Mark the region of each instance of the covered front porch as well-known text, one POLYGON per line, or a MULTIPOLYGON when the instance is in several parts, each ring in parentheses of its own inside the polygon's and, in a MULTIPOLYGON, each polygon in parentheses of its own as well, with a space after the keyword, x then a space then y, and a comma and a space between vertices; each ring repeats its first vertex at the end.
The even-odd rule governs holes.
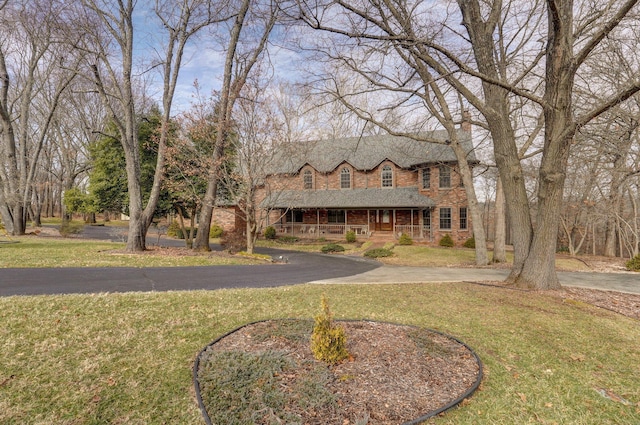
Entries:
POLYGON ((404 233, 408 234, 412 239, 433 241, 433 236, 431 222, 431 208, 425 209, 292 209, 281 211, 280 220, 269 225, 274 227, 278 234, 307 238, 343 239, 346 232, 353 231, 359 237, 369 238, 374 234, 379 235, 386 234, 397 239, 404 233))
POLYGON ((431 224, 432 211, 435 206, 433 201, 419 192, 417 187, 397 187, 388 189, 375 188, 336 190, 308 190, 298 191, 288 190, 271 193, 263 202, 263 207, 271 209, 269 225, 273 226, 279 234, 285 234, 298 237, 343 239, 347 231, 354 231, 357 236, 368 238, 373 235, 384 234, 398 238, 403 232, 415 239, 432 241, 434 237, 431 224))

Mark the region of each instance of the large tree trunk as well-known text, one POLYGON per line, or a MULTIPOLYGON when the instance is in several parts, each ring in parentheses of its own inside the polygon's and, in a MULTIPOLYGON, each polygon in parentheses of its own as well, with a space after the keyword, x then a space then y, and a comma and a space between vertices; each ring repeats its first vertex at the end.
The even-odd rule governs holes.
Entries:
POLYGON ((216 145, 214 149, 213 166, 209 173, 209 177, 201 211, 200 212, 198 223, 198 232, 192 247, 196 250, 205 251, 210 251, 209 236, 219 181, 220 163, 222 159, 224 150, 224 140, 220 136, 216 136, 216 145))
POLYGON ((501 111, 495 116, 489 114, 488 124, 494 141, 494 154, 500 174, 500 178, 505 198, 510 200, 506 204, 507 214, 511 231, 511 238, 514 250, 514 260, 510 275, 507 279, 508 282, 514 282, 520 273, 529 252, 533 230, 528 198, 525 186, 525 180, 515 142, 515 136, 508 118, 508 104, 504 99, 500 100, 500 96, 504 96, 508 94, 497 95, 489 88, 485 87, 488 104, 492 105, 491 110, 501 111))
MULTIPOLYGON (((137 132, 135 128, 135 117, 126 118, 127 125, 126 134, 122 141, 125 152, 125 157, 127 176, 127 181, 129 204, 129 222, 128 235, 126 249, 129 252, 140 252, 146 250, 146 234, 148 226, 145 220, 142 194, 142 190, 140 182, 140 154, 138 146, 137 132)), ((133 115, 133 109, 129 112, 133 115)))
POLYGON ((496 184, 495 213, 495 228, 494 245, 492 261, 494 263, 504 263, 507 261, 506 256, 506 217, 504 193, 502 186, 501 180, 499 177, 496 184))
POLYGON ((515 282, 520 287, 543 289, 558 289, 560 285, 555 268, 555 250, 560 222, 560 213, 570 148, 576 128, 573 116, 572 98, 575 70, 573 54, 573 43, 572 0, 556 3, 556 8, 548 12, 549 37, 546 56, 546 72, 544 106, 545 128, 543 155, 539 171, 538 201, 539 205, 536 219, 534 235, 530 251, 522 270, 515 282))
MULTIPOLYGON (((218 106, 216 133, 212 167, 209 171, 209 178, 198 225, 199 229, 194 244, 194 249, 204 251, 210 251, 209 238, 211 223, 220 177, 219 175, 228 133, 231 122, 231 114, 235 100, 243 86, 247 76, 257 57, 251 58, 254 62, 249 61, 245 68, 241 70, 242 75, 235 76, 235 81, 233 73, 236 54, 241 32, 252 0, 243 0, 233 26, 226 56, 220 102, 218 106)), ((259 51, 265 46, 262 44, 259 51)))
MULTIPOLYGON (((519 275, 529 252, 533 230, 524 176, 515 139, 515 135, 510 118, 511 113, 508 90, 483 80, 482 86, 485 99, 485 106, 481 111, 486 119, 493 141, 494 153, 507 203, 507 209, 514 250, 514 263, 507 281, 512 283, 519 275)), ((499 63, 494 50, 494 32, 498 22, 499 14, 492 13, 489 18, 485 19, 479 2, 458 0, 458 4, 463 15, 463 22, 469 34, 478 70, 495 81, 502 81, 505 74, 505 63, 499 63)))

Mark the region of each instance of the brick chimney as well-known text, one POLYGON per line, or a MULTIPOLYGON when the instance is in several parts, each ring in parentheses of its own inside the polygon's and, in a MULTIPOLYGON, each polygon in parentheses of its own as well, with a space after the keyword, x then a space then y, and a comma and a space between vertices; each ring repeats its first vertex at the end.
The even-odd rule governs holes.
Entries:
POLYGON ((466 132, 471 133, 471 127, 472 129, 471 122, 471 113, 467 110, 462 111, 462 116, 461 129, 466 132))

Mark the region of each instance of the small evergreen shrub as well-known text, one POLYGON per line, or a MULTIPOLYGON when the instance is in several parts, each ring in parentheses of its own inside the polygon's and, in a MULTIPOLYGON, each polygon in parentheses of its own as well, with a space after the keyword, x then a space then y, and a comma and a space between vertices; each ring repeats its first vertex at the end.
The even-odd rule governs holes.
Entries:
POLYGON ((216 224, 212 224, 210 228, 210 232, 209 234, 210 238, 220 238, 223 234, 224 231, 222 227, 216 224))
POLYGON ((388 257, 394 255, 392 251, 388 249, 384 248, 375 248, 365 252, 364 255, 365 256, 369 258, 375 258, 388 257))
POLYGON ((398 244, 401 245, 412 245, 413 243, 413 239, 406 233, 402 233, 398 241, 398 244))
POLYGON ((639 254, 634 257, 625 263, 628 270, 638 272, 640 272, 640 254, 639 254))
POLYGON ((466 249, 467 248, 475 249, 476 245, 475 244, 475 239, 476 238, 472 237, 466 240, 463 245, 466 249))
POLYGON ((450 235, 449 234, 445 234, 440 240, 438 244, 443 247, 454 247, 454 242, 450 235))
POLYGON ((355 243, 356 241, 356 235, 355 231, 351 230, 350 230, 346 232, 345 237, 347 243, 355 243))
POLYGON ((344 252, 345 250, 346 249, 342 246, 334 243, 329 243, 321 248, 322 253, 327 253, 344 252))
POLYGON ((272 240, 276 238, 276 229, 272 226, 268 226, 264 231, 264 235, 266 239, 270 239, 272 240))
POLYGON ((169 225, 167 229, 167 236, 172 237, 177 237, 178 231, 180 230, 180 226, 174 219, 169 225))
POLYGON ((331 364, 336 364, 348 358, 349 354, 346 348, 346 334, 343 327, 335 324, 326 298, 323 294, 321 301, 321 313, 315 317, 315 322, 311 338, 311 349, 316 359, 331 364))

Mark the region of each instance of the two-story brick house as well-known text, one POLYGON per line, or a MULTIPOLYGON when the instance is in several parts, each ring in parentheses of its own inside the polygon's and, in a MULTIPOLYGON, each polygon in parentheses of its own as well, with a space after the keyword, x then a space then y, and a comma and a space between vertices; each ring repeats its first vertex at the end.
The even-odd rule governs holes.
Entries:
MULTIPOLYGON (((429 134, 431 140, 442 140, 444 143, 428 143, 402 137, 382 135, 290 144, 279 148, 261 192, 262 206, 272 209, 269 225, 275 226, 279 232, 304 237, 342 238, 346 231, 353 230, 359 235, 385 234, 396 236, 406 233, 419 240, 434 241, 449 233, 456 241, 463 241, 472 236, 470 215, 467 210, 467 199, 458 170, 457 160, 451 148, 446 144, 447 132, 435 131, 429 134)), ((477 162, 472 148, 470 131, 460 129, 458 135, 472 165, 477 162)))

